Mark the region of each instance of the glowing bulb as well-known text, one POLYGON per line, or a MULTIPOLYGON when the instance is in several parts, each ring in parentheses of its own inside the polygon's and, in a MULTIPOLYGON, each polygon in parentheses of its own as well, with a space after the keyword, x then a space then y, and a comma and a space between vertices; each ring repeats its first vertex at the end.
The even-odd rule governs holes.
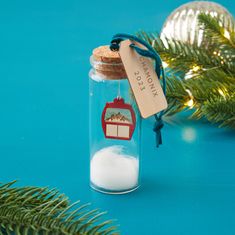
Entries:
POLYGON ((193 96, 190 90, 188 89, 186 89, 186 91, 189 95, 190 96, 190 100, 187 101, 187 103, 186 101, 184 105, 189 107, 190 109, 193 108, 194 104, 193 96))
POLYGON ((162 64, 164 68, 166 68, 170 65, 169 64, 163 61, 162 64))
POLYGON ((186 107, 187 105, 190 109, 193 108, 194 104, 194 102, 192 98, 186 102, 185 105, 186 107))
POLYGON ((196 65, 194 67, 193 65, 192 71, 194 72, 198 72, 196 71, 200 70, 200 66, 196 65))
POLYGON ((217 52, 215 51, 212 53, 215 55, 217 55, 217 52))
POLYGON ((219 87, 218 91, 223 97, 224 95, 224 93, 223 92, 219 87))
POLYGON ((218 92, 225 100, 226 96, 223 90, 219 88, 218 91, 218 92))

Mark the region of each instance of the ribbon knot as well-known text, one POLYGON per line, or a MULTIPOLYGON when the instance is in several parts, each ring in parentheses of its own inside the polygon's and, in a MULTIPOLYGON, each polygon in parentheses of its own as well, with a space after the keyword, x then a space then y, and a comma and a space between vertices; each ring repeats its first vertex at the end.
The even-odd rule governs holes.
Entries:
POLYGON ((156 132, 159 131, 163 128, 164 124, 162 120, 163 119, 159 119, 159 120, 155 122, 153 130, 156 132))
POLYGON ((161 118, 158 118, 155 114, 156 121, 154 125, 153 130, 156 134, 156 145, 158 148, 160 144, 161 145, 162 144, 162 140, 161 129, 163 128, 164 124, 161 118))

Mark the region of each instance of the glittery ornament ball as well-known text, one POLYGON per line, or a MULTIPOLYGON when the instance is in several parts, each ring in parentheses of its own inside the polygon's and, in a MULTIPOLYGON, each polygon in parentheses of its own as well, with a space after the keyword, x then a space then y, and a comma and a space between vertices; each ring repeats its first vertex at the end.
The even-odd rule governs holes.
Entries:
POLYGON ((200 28, 198 24, 198 15, 201 13, 209 14, 213 17, 219 18, 222 26, 230 30, 234 25, 234 18, 228 10, 219 4, 214 2, 204 1, 193 1, 195 2, 190 2, 181 6, 173 11, 167 19, 164 24, 161 34, 161 38, 165 37, 171 39, 178 40, 183 42, 187 42, 191 44, 197 44, 199 47, 203 41, 203 29, 200 28))

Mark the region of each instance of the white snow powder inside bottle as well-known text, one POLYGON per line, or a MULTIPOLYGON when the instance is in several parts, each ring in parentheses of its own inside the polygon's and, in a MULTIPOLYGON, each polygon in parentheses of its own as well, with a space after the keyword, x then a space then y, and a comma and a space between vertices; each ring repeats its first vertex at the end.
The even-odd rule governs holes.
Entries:
POLYGON ((113 191, 124 191, 131 190, 136 188, 138 184, 139 163, 138 159, 134 156, 124 154, 124 147, 119 145, 114 145, 109 147, 104 148, 96 152, 93 156, 90 163, 90 175, 91 183, 97 187, 102 191, 102 189, 106 191, 108 190, 113 191))

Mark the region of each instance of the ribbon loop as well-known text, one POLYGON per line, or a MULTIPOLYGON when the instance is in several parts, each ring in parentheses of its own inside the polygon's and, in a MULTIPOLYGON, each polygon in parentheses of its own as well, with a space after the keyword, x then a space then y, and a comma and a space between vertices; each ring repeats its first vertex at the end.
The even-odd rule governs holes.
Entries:
MULTIPOLYGON (((113 36, 110 46, 111 51, 118 51, 120 42, 127 39, 137 42, 144 46, 147 49, 143 49, 137 46, 134 42, 130 44, 130 47, 134 49, 139 55, 150 58, 155 60, 155 71, 158 76, 159 80, 161 75, 162 76, 163 86, 163 91, 165 95, 166 93, 166 83, 164 70, 163 68, 161 59, 159 55, 153 48, 151 48, 153 47, 143 40, 133 35, 125 34, 117 34, 113 36)), ((162 129, 164 125, 162 119, 164 112, 165 111, 161 111, 158 115, 156 114, 154 115, 156 120, 154 125, 153 130, 156 134, 156 146, 159 147, 162 143, 161 129, 162 129)))

